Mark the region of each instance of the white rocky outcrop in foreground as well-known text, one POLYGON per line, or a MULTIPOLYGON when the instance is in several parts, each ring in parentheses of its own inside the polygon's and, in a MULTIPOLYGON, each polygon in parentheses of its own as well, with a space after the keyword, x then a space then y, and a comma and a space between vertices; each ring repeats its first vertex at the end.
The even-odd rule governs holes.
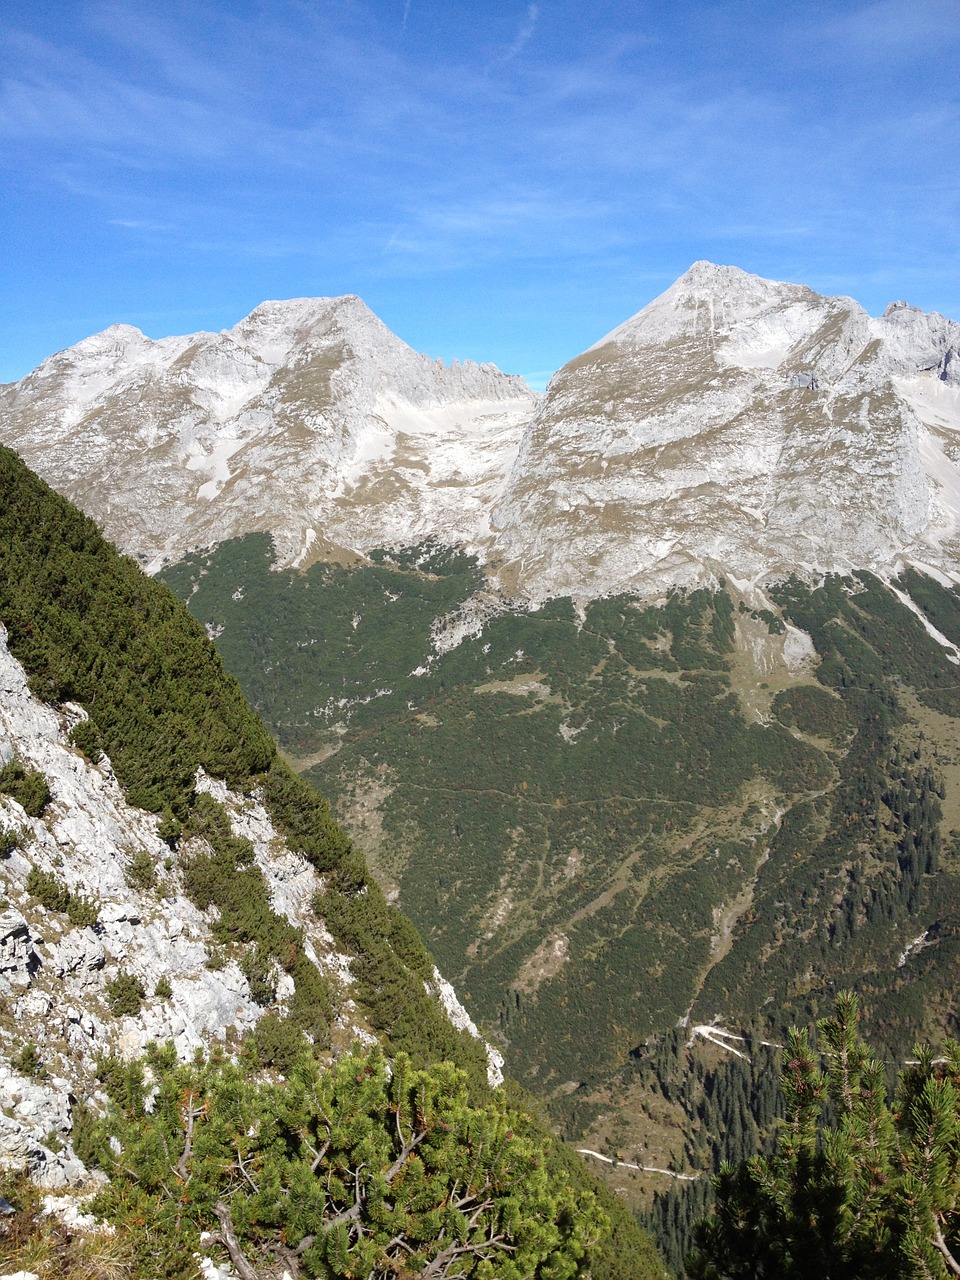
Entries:
MULTIPOLYGON (((157 832, 157 817, 128 805, 106 759, 92 766, 69 744, 67 733, 82 711, 69 705, 58 711, 38 701, 30 692, 23 669, 10 654, 0 626, 0 766, 15 756, 46 777, 53 798, 41 818, 30 818, 16 801, 0 792, 0 827, 18 832, 18 845, 0 865, 0 1166, 27 1167, 42 1185, 57 1189, 84 1173, 69 1145, 72 1103, 94 1091, 95 1056, 108 1052, 136 1055, 151 1041, 172 1041, 183 1058, 216 1041, 235 1044, 262 1014, 236 961, 230 960, 220 968, 205 967, 214 944, 210 913, 201 913, 185 895, 175 862, 157 832), (46 910, 25 888, 33 866, 57 876, 71 892, 90 899, 98 906, 96 927, 74 927, 65 914, 46 910), (115 1017, 109 1010, 106 985, 122 971, 139 979, 148 995, 137 1017, 115 1017), (156 887, 145 892, 130 886, 129 863, 136 855, 149 857, 156 871, 156 887), (47 1077, 35 1080, 13 1065, 28 1042, 37 1046, 47 1077), (170 997, 155 995, 161 978, 170 984, 170 997)), ((339 1008, 334 1041, 342 1048, 355 1039, 373 1040, 352 1000, 350 962, 312 913, 311 902, 322 882, 304 857, 288 848, 257 799, 235 795, 220 781, 200 774, 197 785, 225 805, 235 834, 249 838, 267 883, 273 908, 305 933, 307 955, 328 980, 339 1008)), ((281 974, 277 994, 281 1005, 293 994, 292 979, 281 974)))
MULTIPOLYGON (((56 1187, 78 1173, 68 1146, 59 1154, 49 1147, 50 1134, 67 1141, 71 1099, 90 1087, 96 1055, 111 1051, 133 1056, 151 1041, 173 1041, 182 1057, 215 1041, 234 1040, 253 1027, 263 1011, 251 998, 246 979, 233 961, 216 971, 205 967, 211 945, 210 920, 185 897, 167 846, 156 836, 157 818, 127 804, 106 758, 94 767, 69 745, 66 736, 77 709, 58 712, 33 698, 22 669, 9 653, 0 627, 0 765, 15 756, 44 775, 54 796, 41 818, 30 818, 10 796, 0 794, 0 826, 19 832, 18 847, 0 863, 0 885, 7 905, 0 914, 0 993, 5 1017, 0 1018, 0 1163, 27 1164, 43 1184, 56 1187), (48 911, 25 890, 31 866, 56 875, 71 891, 97 903, 97 927, 73 927, 65 914, 48 911), (148 996, 137 1017, 114 1018, 107 1005, 105 985, 122 971, 139 978, 148 996), (10 1065, 26 1042, 36 1043, 50 1080, 30 1081, 10 1065), (126 876, 132 856, 145 854, 155 865, 158 887, 147 893, 132 888, 126 876), (173 996, 165 999, 153 995, 161 977, 169 982, 173 996)), ((321 882, 303 857, 288 852, 258 803, 230 795, 222 785, 203 778, 200 783, 226 802, 240 834, 249 835, 270 886, 275 908, 311 934, 314 960, 340 993, 348 1013, 349 966, 310 914, 310 901, 321 882)))

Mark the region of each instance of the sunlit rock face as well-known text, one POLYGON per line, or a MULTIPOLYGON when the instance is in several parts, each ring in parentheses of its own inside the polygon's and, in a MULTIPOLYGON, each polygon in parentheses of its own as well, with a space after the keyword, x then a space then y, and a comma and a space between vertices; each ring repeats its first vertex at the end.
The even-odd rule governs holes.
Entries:
POLYGON ((415 352, 389 331, 357 297, 266 301, 232 330, 152 340, 130 326, 117 325, 49 358, 24 380, 0 389, 0 439, 13 447, 52 485, 100 522, 111 539, 153 568, 188 551, 254 530, 272 532, 281 563, 425 538, 441 529, 451 538, 471 545, 488 543, 487 512, 513 459, 537 398, 519 378, 505 376, 490 365, 436 361, 415 352))
MULTIPOLYGON (((182 1059, 218 1043, 234 1049, 264 1013, 236 956, 226 958, 216 929, 217 909, 200 910, 187 893, 180 854, 176 860, 158 833, 159 817, 128 804, 106 755, 93 764, 74 747, 68 733, 86 713, 72 702, 55 708, 37 700, 19 663, 10 652, 0 623, 0 768, 15 759, 44 776, 51 796, 41 816, 30 816, 15 798, 0 791, 0 833, 12 838, 0 861, 0 1168, 28 1169, 45 1187, 60 1188, 85 1172, 70 1146, 73 1101, 81 1097, 100 1107, 106 1100, 97 1083, 97 1057, 106 1053, 139 1056, 150 1042, 172 1043, 182 1059), (32 871, 56 878, 71 895, 87 901, 97 921, 87 926, 44 904, 31 887, 32 871), (111 1005, 112 986, 122 974, 135 979, 143 995, 136 1013, 111 1005), (21 1057, 28 1044, 41 1056, 46 1076, 33 1080, 21 1057), (130 874, 136 859, 152 873, 149 887, 130 874)), ((233 834, 249 841, 253 861, 262 874, 272 909, 302 934, 304 954, 325 979, 335 1012, 331 1037, 334 1051, 376 1040, 356 1002, 350 956, 341 953, 312 905, 324 882, 303 854, 290 849, 258 795, 236 795, 222 780, 198 772, 197 787, 224 807, 233 834)), ((430 987, 453 1024, 480 1036, 449 984, 437 972, 430 987)), ((277 970, 274 1011, 285 1012, 296 990, 292 977, 277 970)), ((502 1084, 502 1056, 490 1048, 490 1084, 502 1084)), ((182 842, 184 858, 210 851, 201 837, 182 842)))
POLYGON ((698 262, 659 298, 559 371, 526 434, 493 520, 501 554, 518 587, 534 596, 569 594, 590 597, 626 588, 648 594, 672 585, 709 582, 722 575, 745 579, 888 565, 905 551, 939 565, 957 563, 960 428, 960 325, 897 303, 875 320, 851 299, 821 297, 805 287, 770 282, 733 268, 698 262))
MULTIPOLYGON (((206 963, 218 946, 211 913, 200 911, 186 894, 181 873, 157 832, 158 818, 127 803, 106 756, 91 764, 72 746, 68 730, 86 714, 72 703, 56 709, 38 701, 30 690, 25 673, 6 647, 6 633, 0 624, 0 766, 14 758, 44 775, 51 797, 41 818, 28 815, 13 797, 0 792, 0 830, 14 837, 14 846, 0 861, 0 1113, 0 1168, 27 1168, 45 1187, 59 1187, 84 1173, 69 1144, 72 1099, 97 1097, 96 1058, 104 1053, 139 1054, 150 1041, 172 1042, 182 1057, 221 1041, 235 1045, 263 1014, 236 959, 213 967, 206 963), (29 886, 32 870, 57 878, 71 894, 87 900, 96 913, 96 926, 76 924, 63 912, 46 908, 29 886), (110 1009, 110 984, 122 973, 135 976, 145 996, 138 1013, 117 1017, 110 1009), (19 1059, 28 1043, 36 1047, 48 1076, 33 1081, 19 1059), (157 882, 148 890, 132 883, 129 865, 137 857, 152 868, 157 882)), ((340 1000, 344 1039, 372 1038, 355 1014, 349 958, 337 952, 330 934, 317 922, 311 903, 322 882, 303 856, 288 849, 260 802, 231 794, 221 781, 201 775, 197 785, 225 805, 235 834, 248 838, 269 890, 272 906, 306 935, 306 951, 340 1000)))
POLYGON ((413 352, 354 297, 266 302, 228 332, 152 340, 128 326, 116 326, 48 359, 23 381, 0 389, 0 437, 151 569, 224 539, 253 531, 270 532, 281 564, 348 558, 381 546, 411 545, 430 537, 477 552, 502 593, 536 600, 566 593, 584 599, 626 589, 651 597, 671 586, 716 582, 722 576, 745 582, 863 567, 883 570, 904 556, 951 573, 960 547, 960 325, 897 302, 873 319, 857 303, 701 261, 656 300, 558 372, 543 399, 489 365, 444 364, 413 352))

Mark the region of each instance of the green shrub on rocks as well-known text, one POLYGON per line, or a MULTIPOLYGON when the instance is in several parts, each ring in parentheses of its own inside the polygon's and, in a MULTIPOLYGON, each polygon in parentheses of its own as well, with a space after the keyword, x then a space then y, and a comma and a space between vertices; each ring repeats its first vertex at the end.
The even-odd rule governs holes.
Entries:
POLYGON ((107 1002, 112 1014, 117 1017, 135 1016, 139 1013, 146 995, 145 989, 140 979, 122 970, 115 978, 106 985, 107 1002))
POLYGON ((0 791, 9 795, 20 804, 29 817, 41 817, 52 796, 43 773, 25 766, 19 758, 15 757, 0 769, 0 791))
POLYGON ((242 1066, 221 1058, 178 1065, 170 1049, 154 1049, 144 1064, 113 1065, 107 1085, 113 1105, 91 1146, 95 1160, 111 1179, 90 1207, 136 1241, 136 1255, 146 1263, 162 1256, 170 1280, 194 1276, 201 1231, 213 1231, 238 1274, 259 1278, 281 1266, 304 1277, 402 1276, 566 1280, 583 1274, 611 1228, 594 1194, 578 1188, 545 1159, 540 1138, 524 1115, 500 1099, 474 1104, 464 1075, 448 1063, 417 1071, 402 1054, 389 1065, 380 1050, 350 1053, 327 1070, 303 1054, 288 1064, 285 1081, 258 1084, 242 1066))
POLYGON ((88 927, 96 925, 98 920, 98 908, 95 901, 82 895, 72 893, 63 881, 52 872, 46 872, 34 866, 27 875, 26 886, 27 891, 49 910, 66 914, 71 923, 77 927, 88 927))

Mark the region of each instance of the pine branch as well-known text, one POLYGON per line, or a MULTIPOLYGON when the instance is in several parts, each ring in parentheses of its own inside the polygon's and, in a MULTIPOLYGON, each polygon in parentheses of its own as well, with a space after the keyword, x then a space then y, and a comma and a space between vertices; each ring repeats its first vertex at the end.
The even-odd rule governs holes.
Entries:
POLYGON ((206 1108, 205 1104, 198 1108, 193 1107, 194 1094, 191 1090, 182 1113, 185 1124, 185 1138, 183 1151, 173 1171, 182 1183, 188 1181, 187 1168, 192 1152, 193 1133, 195 1120, 205 1112, 206 1108))
POLYGON ((315 1235, 312 1234, 304 1237, 294 1249, 288 1251, 294 1258, 298 1258, 312 1246, 316 1239, 315 1235))
POLYGON ((220 1223, 221 1228, 216 1236, 226 1249, 232 1264, 240 1280, 261 1280, 260 1274, 244 1256, 234 1229, 230 1212, 225 1202, 221 1201, 214 1206, 214 1213, 220 1223))
POLYGON ((506 1243, 502 1233, 483 1241, 471 1244, 461 1245, 451 1243, 437 1255, 420 1274, 420 1280, 430 1280, 434 1277, 441 1277, 445 1280, 453 1280, 449 1268, 461 1257, 470 1255, 484 1259, 489 1258, 493 1252, 514 1252, 516 1247, 506 1243))
POLYGON ((355 1195, 354 1204, 348 1209, 343 1211, 330 1220, 326 1225, 330 1227, 334 1227, 358 1219, 362 1210, 363 1196, 360 1180, 360 1173, 365 1166, 361 1165, 354 1171, 354 1191, 355 1195))
POLYGON ((412 1152, 428 1135, 428 1129, 424 1129, 405 1143, 399 1155, 386 1173, 385 1178, 387 1185, 390 1185, 405 1163, 412 1152))
POLYGON ((259 1194, 259 1187, 248 1172, 245 1166, 242 1158, 237 1151, 236 1166, 255 1194, 259 1194))
POLYGON ((310 1171, 313 1175, 321 1165, 331 1146, 331 1140, 329 1139, 322 1145, 319 1151, 313 1147, 308 1138, 305 1130, 300 1130, 298 1134, 304 1146, 313 1159, 310 1171))
POLYGON ((935 1232, 933 1238, 933 1244, 944 1259, 946 1265, 951 1272, 956 1276, 960 1277, 960 1265, 953 1257, 948 1247, 941 1230, 938 1228, 935 1232))

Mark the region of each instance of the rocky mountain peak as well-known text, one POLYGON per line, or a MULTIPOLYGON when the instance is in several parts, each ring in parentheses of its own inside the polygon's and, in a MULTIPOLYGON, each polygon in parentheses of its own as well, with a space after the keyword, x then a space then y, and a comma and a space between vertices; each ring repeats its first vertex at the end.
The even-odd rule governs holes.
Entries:
POLYGON ((337 337, 350 340, 358 348, 386 346, 408 350, 355 294, 336 297, 301 298, 265 301, 231 329, 224 330, 222 335, 269 363, 277 366, 296 358, 306 349, 337 337))
MULTIPOLYGON (((784 299, 815 298, 812 290, 805 286, 775 281, 750 273, 736 266, 697 261, 671 285, 660 298, 670 298, 674 305, 695 304, 712 298, 730 313, 735 314, 759 307, 781 304, 784 299)), ((655 298, 653 305, 660 300, 655 298)))
POLYGON ((873 323, 890 363, 890 372, 908 377, 914 374, 933 375, 939 380, 953 387, 960 386, 960 325, 936 312, 926 313, 908 303, 896 302, 886 308, 881 318, 873 323))
POLYGON ((701 261, 694 264, 666 290, 640 311, 597 342, 590 350, 598 350, 609 344, 629 348, 662 343, 681 337, 709 337, 714 341, 763 316, 773 314, 781 317, 780 324, 789 324, 791 318, 807 310, 816 297, 809 288, 767 280, 734 267, 701 261))
POLYGON ((111 353, 131 345, 138 346, 150 341, 137 326, 120 323, 116 323, 76 344, 76 351, 85 354, 111 353))
POLYGON ((931 386, 957 378, 960 326, 939 316, 899 307, 877 321, 849 297, 824 297, 803 286, 768 281, 733 267, 697 262, 659 297, 557 373, 528 431, 493 521, 501 547, 516 567, 516 584, 531 594, 595 596, 626 589, 650 596, 671 586, 710 583, 727 574, 749 583, 799 570, 809 576, 859 567, 884 568, 906 553, 945 566, 955 563, 958 520, 956 463, 960 455, 960 405, 931 386))
POLYGON ((855 301, 760 277, 734 267, 699 260, 658 297, 557 372, 542 403, 522 382, 486 365, 445 363, 414 352, 354 296, 265 301, 230 330, 154 340, 118 325, 52 358, 22 382, 0 389, 0 434, 50 481, 102 522, 112 539, 153 567, 240 533, 269 531, 282 564, 437 538, 465 546, 493 565, 502 589, 538 598, 558 594, 592 597, 620 589, 650 594, 731 574, 752 582, 798 569, 810 576, 857 567, 882 569, 906 555, 949 569, 960 529, 960 404, 960 324, 898 302, 874 319, 855 301))
POLYGON ((46 360, 36 372, 0 391, 0 434, 53 484, 101 522, 115 543, 154 567, 190 551, 255 529, 273 533, 280 560, 303 562, 322 528, 327 539, 350 549, 427 536, 445 525, 463 540, 476 542, 490 502, 537 399, 520 379, 472 362, 448 366, 410 349, 356 296, 265 301, 230 330, 152 340, 129 326, 116 326, 46 360))

